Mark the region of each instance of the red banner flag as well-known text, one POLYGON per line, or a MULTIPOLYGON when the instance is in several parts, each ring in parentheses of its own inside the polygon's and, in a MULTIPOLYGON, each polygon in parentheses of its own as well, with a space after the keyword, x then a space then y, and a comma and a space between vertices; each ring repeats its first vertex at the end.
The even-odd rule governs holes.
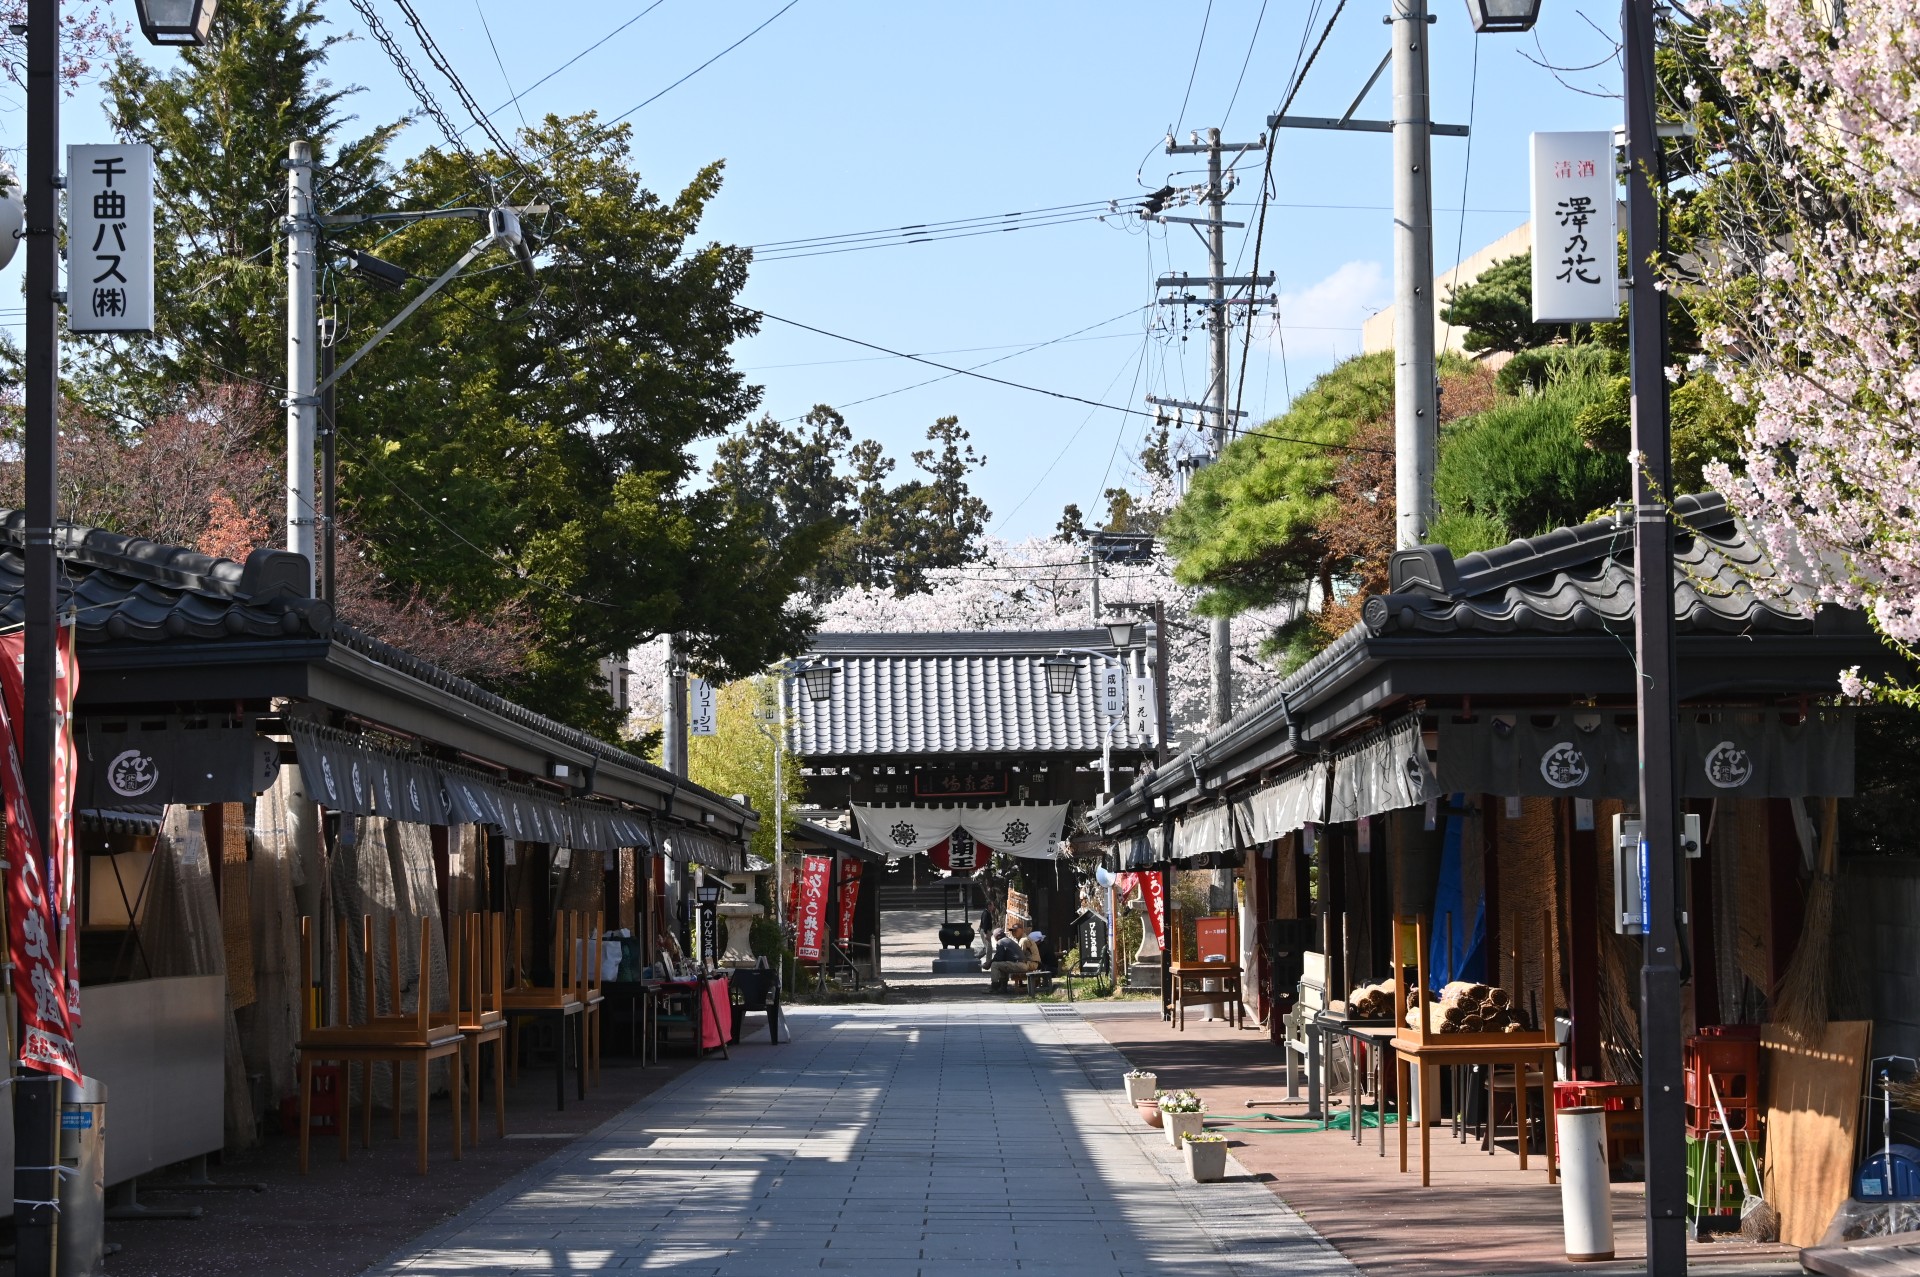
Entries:
POLYGON ((831 865, 830 857, 809 855, 803 858, 803 866, 799 884, 799 909, 797 917, 796 957, 805 961, 819 961, 822 957, 827 921, 827 902, 831 865))
POLYGON ((76 765, 70 724, 72 701, 79 681, 70 628, 60 629, 56 651, 56 695, 55 784, 52 799, 52 855, 45 858, 28 802, 28 783, 23 769, 24 687, 23 682, 24 634, 0 635, 0 798, 4 799, 8 880, 8 941, 22 1023, 20 1059, 27 1068, 54 1073, 77 1083, 82 1080, 72 1040, 72 1026, 77 1023, 77 937, 70 932, 73 840, 72 811, 76 765))
POLYGON ((837 937, 842 946, 851 943, 856 906, 865 865, 861 860, 849 859, 842 866, 837 937))
POLYGON ((1165 904, 1163 875, 1158 872, 1150 871, 1135 875, 1141 888, 1147 914, 1157 943, 1164 943, 1164 918, 1165 904))

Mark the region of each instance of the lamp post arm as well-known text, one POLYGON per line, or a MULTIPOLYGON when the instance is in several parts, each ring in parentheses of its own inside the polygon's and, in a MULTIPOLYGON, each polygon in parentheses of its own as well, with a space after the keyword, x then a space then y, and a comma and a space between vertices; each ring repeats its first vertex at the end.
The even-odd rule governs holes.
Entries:
POLYGON ((322 394, 422 305, 456 277, 483 252, 494 244, 494 237, 488 236, 476 241, 457 261, 430 284, 384 325, 357 351, 335 367, 334 371, 315 388, 315 395, 322 394))

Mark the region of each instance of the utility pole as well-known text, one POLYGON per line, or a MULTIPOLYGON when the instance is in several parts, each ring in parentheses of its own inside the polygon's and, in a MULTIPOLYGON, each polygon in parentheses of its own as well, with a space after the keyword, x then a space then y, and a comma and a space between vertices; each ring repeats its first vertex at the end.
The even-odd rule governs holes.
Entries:
MULTIPOLYGON (((1250 143, 1222 143, 1219 128, 1208 128, 1205 141, 1179 145, 1169 138, 1165 148, 1167 155, 1206 154, 1208 174, 1205 196, 1209 217, 1201 219, 1157 215, 1159 220, 1205 227, 1211 273, 1204 279, 1168 275, 1157 281, 1159 288, 1206 286, 1204 299, 1188 291, 1160 301, 1165 304, 1205 306, 1209 336, 1209 393, 1205 404, 1188 405, 1212 417, 1209 435, 1211 459, 1217 459, 1229 439, 1229 418, 1241 415, 1228 406, 1230 306, 1246 305, 1251 323, 1252 308, 1262 301, 1251 290, 1273 284, 1273 273, 1258 277, 1227 277, 1225 229, 1235 224, 1225 220, 1226 177, 1223 159, 1227 152, 1238 154, 1265 149, 1266 137, 1250 143), (1245 296, 1228 296, 1228 288, 1248 290, 1245 296)), ((1223 725, 1232 716, 1231 623, 1225 616, 1210 618, 1209 728, 1223 725)))
MULTIPOLYGON (((57 510, 57 429, 60 319, 59 242, 61 167, 59 128, 60 5, 57 0, 27 0, 27 180, 26 184, 24 502, 26 506, 22 758, 29 815, 39 834, 40 866, 12 865, 10 873, 36 872, 51 898, 52 884, 55 747, 55 652, 58 594, 54 532, 57 510)), ((53 1277, 57 1261, 57 1118, 62 1082, 57 1075, 9 1062, 13 1091, 16 1272, 25 1277, 53 1277)), ((23 1040, 23 1024, 15 1023, 14 1046, 23 1040)))
POLYGON ((1666 377, 1666 308, 1655 266, 1661 249, 1657 185, 1663 177, 1655 108, 1655 0, 1623 0, 1623 29, 1626 127, 1631 436, 1634 453, 1634 564, 1637 715, 1640 757, 1640 805, 1646 860, 1648 908, 1641 974, 1648 1273, 1656 1277, 1678 1277, 1686 1272, 1686 1204, 1678 912, 1677 700, 1672 568, 1671 449, 1666 377))
POLYGON ((306 556, 311 569, 317 562, 315 533, 319 508, 314 480, 314 455, 318 404, 316 395, 318 340, 317 309, 317 223, 314 215, 312 147, 305 141, 291 142, 286 166, 288 170, 287 256, 288 260, 287 409, 287 549, 306 556))
POLYGON ((332 380, 335 366, 340 325, 334 317, 328 317, 319 321, 320 374, 326 386, 320 397, 321 479, 321 502, 319 514, 319 573, 323 585, 321 597, 330 603, 337 603, 336 561, 337 543, 337 445, 336 388, 332 380))
POLYGON ((1434 338, 1432 218, 1428 26, 1427 0, 1393 0, 1391 57, 1393 112, 1395 264, 1395 361, 1396 549, 1410 548, 1424 543, 1435 511, 1433 489, 1437 428, 1437 392, 1434 338))
POLYGON ((684 779, 688 774, 688 688, 684 660, 679 650, 679 635, 669 633, 666 656, 666 680, 662 755, 667 771, 684 779))

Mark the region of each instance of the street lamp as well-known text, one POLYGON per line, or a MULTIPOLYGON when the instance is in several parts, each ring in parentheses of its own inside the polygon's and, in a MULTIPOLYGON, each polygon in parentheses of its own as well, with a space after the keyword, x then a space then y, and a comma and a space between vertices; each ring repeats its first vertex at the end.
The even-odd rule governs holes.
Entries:
POLYGON ((160 46, 195 46, 204 44, 217 7, 217 0, 135 0, 138 20, 144 35, 150 43, 160 46))
POLYGON ((1125 649, 1131 646, 1136 623, 1129 619, 1109 619, 1103 623, 1108 632, 1112 646, 1117 649, 1125 649))
POLYGON ((1047 692, 1053 696, 1066 696, 1072 694, 1077 686, 1078 662, 1064 655, 1057 655, 1043 660, 1047 692))
POLYGON ((1521 33, 1531 30, 1537 21, 1542 0, 1465 0, 1475 33, 1521 33))
POLYGON ((797 671, 809 700, 816 703, 827 700, 831 697, 834 677, 838 672, 838 667, 824 662, 800 666, 797 671))

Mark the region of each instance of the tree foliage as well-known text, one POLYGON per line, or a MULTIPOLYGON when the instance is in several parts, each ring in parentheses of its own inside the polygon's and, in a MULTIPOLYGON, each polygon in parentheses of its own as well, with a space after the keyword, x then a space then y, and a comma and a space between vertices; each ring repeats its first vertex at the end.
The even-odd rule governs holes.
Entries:
MULTIPOLYGON (((341 506, 376 581, 398 602, 427 597, 455 619, 526 614, 534 637, 519 668, 494 683, 547 712, 601 731, 618 726, 596 661, 662 632, 680 632, 695 666, 721 676, 748 674, 802 643, 812 619, 787 601, 821 549, 816 537, 787 535, 701 476, 694 449, 747 419, 759 396, 732 365, 730 349, 757 321, 736 302, 751 257, 746 250, 697 240, 702 217, 721 187, 720 165, 702 168, 681 191, 655 195, 633 167, 629 130, 586 116, 544 119, 517 139, 521 159, 482 152, 474 162, 428 150, 394 170, 383 159, 392 124, 346 140, 346 95, 320 78, 330 45, 312 0, 226 0, 212 42, 165 75, 124 60, 113 75, 110 114, 125 136, 154 142, 160 154, 162 329, 151 338, 99 341, 78 393, 136 427, 212 380, 279 387, 284 362, 284 264, 277 255, 288 142, 304 136, 316 145, 321 210, 482 208, 508 189, 552 206, 548 218, 530 220, 539 272, 531 280, 496 251, 482 257, 349 373, 338 393, 341 506), (537 185, 516 186, 524 159, 537 169, 537 185)), ((330 230, 324 239, 324 306, 339 315, 351 348, 464 252, 482 228, 468 217, 330 230), (401 294, 379 293, 343 269, 350 248, 372 249, 416 278, 401 294)), ((277 423, 256 442, 278 448, 277 423)))
POLYGON ((1557 379, 1535 394, 1505 398, 1483 412, 1454 424, 1442 436, 1435 476, 1436 503, 1451 518, 1477 520, 1459 527, 1500 528, 1509 537, 1538 535, 1552 529, 1585 521, 1596 510, 1630 495, 1630 477, 1624 451, 1589 448, 1575 424, 1583 410, 1610 392, 1609 379, 1590 376, 1557 379))
POLYGON ((1438 315, 1445 324, 1467 329, 1462 345, 1471 352, 1503 351, 1517 352, 1559 341, 1575 341, 1586 335, 1588 325, 1535 323, 1532 318, 1531 281, 1532 254, 1530 250, 1492 263, 1473 280, 1450 289, 1438 315))
POLYGON ((802 587, 815 604, 849 588, 884 589, 902 596, 926 590, 930 571, 961 565, 978 556, 990 511, 970 489, 970 474, 985 463, 956 417, 941 417, 926 430, 927 446, 909 455, 918 475, 894 482, 897 463, 875 440, 855 440, 841 413, 819 404, 793 427, 765 417, 726 439, 719 447, 711 476, 742 512, 757 511, 758 526, 770 540, 782 534, 816 540, 821 552, 802 587))

